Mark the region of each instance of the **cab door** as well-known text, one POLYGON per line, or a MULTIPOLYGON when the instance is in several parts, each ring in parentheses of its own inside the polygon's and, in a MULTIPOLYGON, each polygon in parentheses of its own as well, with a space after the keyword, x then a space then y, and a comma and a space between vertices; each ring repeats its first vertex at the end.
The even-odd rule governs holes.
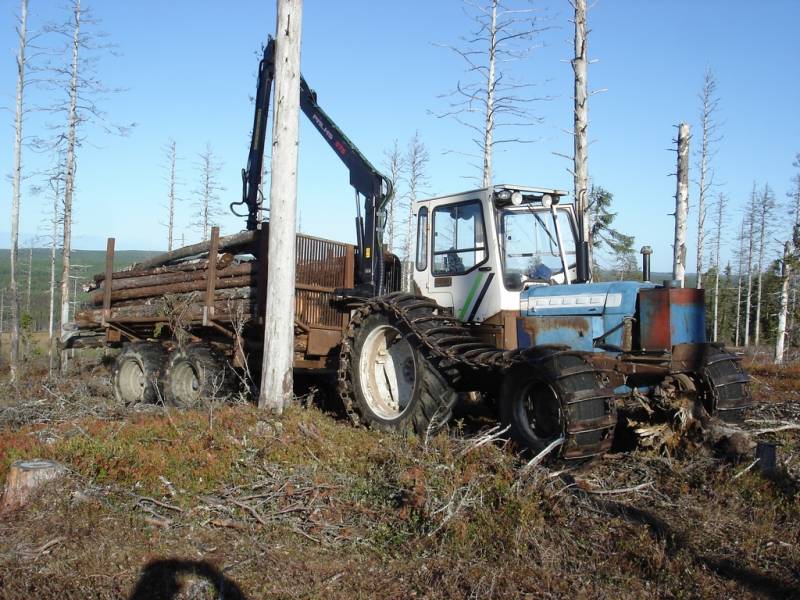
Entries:
POLYGON ((486 221, 480 199, 476 198, 432 206, 430 218, 430 265, 426 288, 426 294, 443 306, 452 307, 453 315, 464 321, 474 321, 494 275, 489 264, 489 254, 486 239, 486 221))

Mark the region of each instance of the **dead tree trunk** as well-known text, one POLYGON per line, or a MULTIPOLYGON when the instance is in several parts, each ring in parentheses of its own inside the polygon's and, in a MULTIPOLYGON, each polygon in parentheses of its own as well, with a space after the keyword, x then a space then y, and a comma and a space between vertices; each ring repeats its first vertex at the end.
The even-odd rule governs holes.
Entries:
POLYGON ((408 190, 407 195, 408 205, 404 243, 404 254, 403 261, 405 265, 405 270, 403 287, 405 291, 411 291, 413 275, 413 256, 414 224, 413 214, 415 201, 427 182, 426 170, 429 159, 428 151, 417 130, 409 143, 405 162, 408 175, 408 190))
POLYGON ((778 315, 778 321, 774 359, 775 364, 782 364, 784 360, 785 341, 787 330, 787 317, 789 302, 789 285, 793 272, 793 258, 794 250, 791 241, 785 241, 781 276, 782 280, 780 300, 780 307, 778 315))
POLYGON ((177 161, 176 142, 171 139, 168 144, 167 150, 168 170, 169 168, 168 181, 168 246, 167 251, 171 252, 173 249, 174 224, 176 195, 176 165, 177 161))
POLYGON ((747 286, 745 308, 745 328, 744 343, 745 347, 749 347, 750 343, 750 333, 752 302, 753 264, 753 253, 755 241, 756 206, 757 200, 756 187, 754 183, 747 217, 749 221, 748 234, 748 260, 747 267, 748 271, 747 280, 747 286))
POLYGON ((716 207, 714 250, 714 255, 713 259, 715 267, 714 297, 713 312, 713 341, 718 342, 719 324, 719 306, 721 259, 721 245, 724 221, 725 210, 727 203, 725 195, 720 193, 716 207))
POLYGON ((259 408, 269 408, 279 413, 291 402, 293 395, 293 362, 294 342, 296 246, 295 242, 298 147, 300 67, 302 0, 278 0, 277 7, 273 136, 270 187, 269 271, 265 312, 264 347, 259 408))
POLYGON ((696 288, 702 288, 704 262, 705 240, 706 199, 713 182, 713 173, 710 168, 710 163, 712 155, 712 144, 716 141, 715 134, 717 126, 713 115, 717 112, 718 101, 715 94, 716 90, 716 80, 712 71, 708 68, 705 73, 702 90, 700 95, 701 105, 701 138, 700 156, 698 164, 699 174, 697 211, 698 209, 696 266, 697 276, 696 288))
POLYGON ((740 225, 739 244, 737 280, 737 295, 736 306, 735 329, 735 346, 739 347, 741 339, 740 333, 741 329, 741 311, 742 281, 744 250, 744 218, 740 225))
POLYGON ((497 14, 498 0, 492 0, 492 5, 489 35, 488 64, 486 91, 486 108, 483 146, 484 150, 482 180, 482 187, 487 188, 492 185, 492 161, 494 124, 495 116, 494 111, 496 79, 496 70, 495 66, 497 45, 497 14))
POLYGON ((680 282, 680 287, 685 287, 686 247, 686 238, 688 207, 688 182, 689 160, 689 147, 690 129, 688 123, 680 123, 679 128, 678 141, 677 180, 674 242, 673 279, 680 282))
POLYGON ((765 184, 763 195, 759 203, 757 203, 758 213, 759 250, 757 264, 757 282, 756 303, 755 330, 754 341, 757 348, 760 341, 762 301, 763 291, 763 264, 766 248, 766 244, 769 233, 769 225, 767 219, 767 215, 772 212, 774 205, 774 199, 770 187, 765 184))
POLYGON ((591 250, 590 229, 590 221, 588 211, 588 80, 586 5, 586 0, 574 0, 574 24, 575 28, 574 41, 575 56, 572 61, 572 65, 574 73, 574 153, 573 157, 574 193, 577 214, 582 233, 582 239, 588 242, 591 250))
POLYGON ((20 346, 19 334, 20 316, 18 281, 18 249, 19 221, 21 197, 22 151, 23 107, 25 87, 25 76, 27 40, 27 16, 28 0, 21 0, 19 22, 17 30, 19 45, 17 58, 17 74, 15 122, 14 155, 12 182, 11 236, 10 263, 10 287, 11 322, 10 357, 11 381, 16 382, 19 376, 20 346))
MULTIPOLYGON (((75 172, 75 157, 77 136, 78 116, 77 108, 79 83, 78 79, 79 61, 80 33, 82 14, 80 0, 75 0, 73 11, 73 33, 71 45, 71 64, 69 90, 69 105, 67 121, 67 135, 64 192, 63 219, 63 233, 61 279, 61 306, 60 325, 62 337, 66 332, 66 326, 69 321, 70 301, 70 272, 72 215, 75 172)), ((62 370, 66 370, 67 362, 65 356, 61 363, 62 370)))

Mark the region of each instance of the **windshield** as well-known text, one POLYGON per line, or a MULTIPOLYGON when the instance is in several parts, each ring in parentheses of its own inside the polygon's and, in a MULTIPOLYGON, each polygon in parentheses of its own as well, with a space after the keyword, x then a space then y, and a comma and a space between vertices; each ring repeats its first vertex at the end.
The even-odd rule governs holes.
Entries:
MULTIPOLYGON (((558 237, 552 213, 546 209, 534 209, 530 207, 508 208, 500 211, 500 250, 503 266, 504 280, 507 290, 521 290, 526 282, 551 283, 551 277, 564 272, 558 244, 558 237)), ((571 266, 575 261, 574 234, 569 213, 567 209, 558 209, 556 212, 561 239, 564 245, 567 263, 571 266)))

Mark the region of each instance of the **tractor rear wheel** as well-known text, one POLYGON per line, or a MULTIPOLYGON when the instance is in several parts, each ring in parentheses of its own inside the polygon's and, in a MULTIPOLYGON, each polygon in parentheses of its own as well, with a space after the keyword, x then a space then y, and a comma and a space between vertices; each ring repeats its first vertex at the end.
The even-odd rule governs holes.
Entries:
POLYGON ((116 359, 113 366, 111 379, 114 396, 117 401, 126 406, 142 403, 156 403, 161 399, 160 382, 165 361, 165 352, 159 344, 143 342, 126 345, 116 359))
POLYGON ((585 458, 604 453, 610 449, 617 420, 613 392, 602 385, 599 373, 585 357, 578 352, 534 349, 526 361, 512 367, 503 379, 499 401, 501 422, 508 427, 512 438, 517 444, 533 453, 538 453, 554 442, 563 439, 560 450, 552 455, 570 459, 585 458))
POLYGON ((235 375, 226 358, 208 346, 197 344, 190 344, 184 349, 176 350, 170 357, 166 367, 164 380, 165 400, 169 405, 181 408, 190 408, 199 406, 208 401, 226 401, 232 394, 236 385, 235 375))
POLYGON ((749 377, 742 367, 739 357, 728 352, 721 346, 711 345, 703 369, 698 375, 699 381, 698 389, 701 395, 704 406, 710 414, 715 414, 725 421, 732 422, 740 422, 745 408, 752 405, 752 397, 749 390, 749 377))
POLYGON ((380 312, 363 314, 352 323, 343 342, 340 355, 339 390, 347 411, 355 421, 383 431, 414 432, 420 434, 436 431, 447 423, 457 398, 455 391, 412 342, 409 335, 403 334, 391 315, 380 312))

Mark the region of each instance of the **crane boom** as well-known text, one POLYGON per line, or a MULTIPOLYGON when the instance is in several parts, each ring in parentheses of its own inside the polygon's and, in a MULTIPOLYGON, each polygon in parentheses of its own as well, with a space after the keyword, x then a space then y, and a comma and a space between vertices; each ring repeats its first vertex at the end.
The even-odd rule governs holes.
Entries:
MULTIPOLYGON (((383 248, 382 237, 386 204, 393 194, 393 188, 390 180, 376 169, 319 105, 316 94, 301 75, 300 86, 300 107, 302 111, 348 169, 350 174, 350 183, 358 195, 364 198, 364 215, 361 215, 357 197, 356 235, 358 260, 357 295, 373 296, 383 292, 383 248)), ((243 188, 243 200, 231 204, 231 211, 238 216, 247 216, 247 230, 258 230, 262 203, 259 193, 263 161, 268 111, 274 72, 275 40, 270 37, 264 51, 259 67, 252 136, 246 168, 242 170, 243 188), (239 214, 234 207, 245 205, 248 211, 247 215, 239 214)))

